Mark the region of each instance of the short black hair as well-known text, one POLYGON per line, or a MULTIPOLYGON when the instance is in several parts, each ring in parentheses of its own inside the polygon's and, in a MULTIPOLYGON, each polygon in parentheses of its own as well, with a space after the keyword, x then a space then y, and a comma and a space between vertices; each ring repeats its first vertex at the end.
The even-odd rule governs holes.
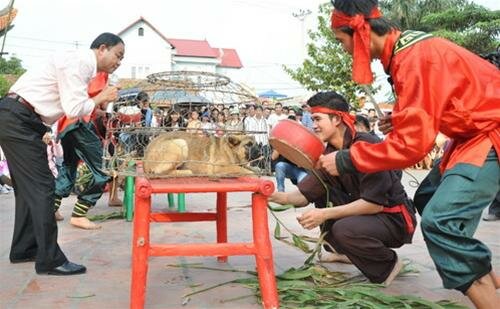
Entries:
MULTIPOLYGON (((335 9, 340 11, 349 16, 353 16, 357 14, 369 15, 373 9, 378 5, 378 0, 332 0, 332 3, 335 9)), ((393 22, 383 17, 372 19, 367 19, 369 24, 371 28, 377 35, 381 36, 386 34, 393 30, 399 30, 399 27, 393 22)), ((352 36, 353 34, 353 29, 349 27, 345 26, 339 28, 339 30, 352 36)))
POLYGON ((148 102, 149 100, 149 96, 146 92, 142 91, 138 93, 135 99, 138 102, 148 102))
POLYGON ((91 43, 90 49, 98 49, 101 45, 105 45, 108 49, 115 46, 121 43, 121 44, 125 45, 122 39, 118 36, 112 33, 106 32, 101 34, 91 43))
POLYGON ((364 116, 359 114, 355 116, 355 122, 356 124, 360 124, 365 127, 368 132, 371 130, 370 123, 368 119, 364 116))
POLYGON ((349 105, 345 98, 341 95, 334 91, 329 91, 325 92, 320 92, 312 96, 307 102, 308 105, 312 107, 319 106, 325 107, 344 112, 349 112, 349 105))

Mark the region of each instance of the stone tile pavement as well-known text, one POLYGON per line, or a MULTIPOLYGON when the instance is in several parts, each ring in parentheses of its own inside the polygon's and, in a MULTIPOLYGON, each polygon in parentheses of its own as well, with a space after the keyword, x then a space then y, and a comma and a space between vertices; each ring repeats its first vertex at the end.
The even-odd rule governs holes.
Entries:
MULTIPOLYGON (((62 212, 66 219, 59 223, 59 243, 70 260, 87 266, 88 272, 84 275, 66 277, 40 276, 35 274, 33 263, 9 264, 8 257, 14 219, 14 194, 0 194, 0 308, 129 308, 132 223, 121 220, 109 220, 101 223, 103 229, 92 231, 81 230, 68 225, 75 195, 63 200, 62 212)), ((169 266, 196 262, 206 267, 247 270, 255 270, 255 262, 253 256, 232 256, 226 264, 218 263, 215 257, 150 257, 146 302, 146 308, 261 308, 255 297, 248 297, 228 302, 232 298, 251 294, 251 291, 240 285, 230 284, 193 296, 183 305, 183 295, 192 291, 246 276, 236 272, 226 272, 169 266)), ((433 300, 448 299, 470 306, 470 302, 458 292, 443 289, 440 280, 424 244, 421 232, 417 230, 413 243, 397 250, 400 257, 410 259, 419 272, 416 276, 398 277, 385 292, 392 294, 409 294, 433 300)), ((153 224, 151 231, 151 242, 215 242, 215 222, 198 222, 194 223, 171 223, 153 224)), ((228 197, 228 229, 229 241, 251 241, 250 193, 230 193, 228 197)), ((306 257, 303 253, 280 242, 272 239, 276 272, 280 273, 288 268, 301 266, 306 257)), ((493 267, 500 273, 500 222, 487 222, 481 221, 476 235, 489 246, 493 254, 493 267)), ((215 194, 188 194, 186 198, 187 210, 200 211, 215 208, 215 194)), ((278 214, 280 218, 290 228, 300 234, 305 233, 295 219, 300 210, 289 210, 278 214)), ((105 194, 90 214, 102 214, 119 210, 107 206, 107 196, 105 194)), ((160 195, 153 198, 153 207, 157 209, 167 209, 167 195, 160 195)), ((352 265, 328 264, 328 268, 358 274, 352 265)), ((406 175, 403 182, 411 196, 415 189, 409 186, 409 180, 406 175)), ((411 171, 421 180, 425 174, 421 171, 411 171)), ((269 224, 272 233, 275 224, 274 219, 270 215, 269 224)), ((293 190, 291 183, 287 183, 287 190, 293 190)))

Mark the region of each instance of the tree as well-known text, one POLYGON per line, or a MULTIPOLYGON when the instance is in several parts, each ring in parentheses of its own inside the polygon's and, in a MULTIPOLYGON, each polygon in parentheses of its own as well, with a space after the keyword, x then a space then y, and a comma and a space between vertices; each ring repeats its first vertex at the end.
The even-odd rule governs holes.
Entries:
POLYGON ((25 72, 25 70, 21 64, 21 60, 15 57, 12 57, 8 60, 0 56, 0 96, 4 96, 8 91, 17 78, 19 76, 25 72))
POLYGON ((479 5, 473 4, 466 0, 387 0, 380 2, 383 13, 386 17, 400 25, 401 29, 405 30, 409 29, 430 32, 437 36, 446 38, 478 54, 492 52, 499 43, 498 38, 500 31, 500 11, 491 11, 479 5))
POLYGON ((446 38, 478 54, 488 53, 494 50, 500 42, 497 39, 500 34, 500 11, 491 11, 481 6, 474 4, 468 4, 463 7, 458 9, 450 9, 440 12, 429 14, 422 18, 422 23, 432 27, 434 35, 446 38))
POLYGON ((25 69, 22 67, 21 60, 15 57, 11 57, 8 61, 4 57, 0 58, 0 74, 9 74, 20 75, 24 73, 25 69))
POLYGON ((351 57, 342 48, 341 44, 336 41, 330 26, 330 15, 332 7, 328 2, 319 6, 318 27, 317 31, 310 31, 309 36, 312 42, 307 45, 308 55, 307 59, 303 62, 301 68, 293 69, 284 65, 284 70, 295 80, 297 81, 307 89, 313 91, 320 91, 333 90, 343 94, 350 103, 357 109, 358 107, 357 93, 364 92, 361 86, 352 81, 351 57))

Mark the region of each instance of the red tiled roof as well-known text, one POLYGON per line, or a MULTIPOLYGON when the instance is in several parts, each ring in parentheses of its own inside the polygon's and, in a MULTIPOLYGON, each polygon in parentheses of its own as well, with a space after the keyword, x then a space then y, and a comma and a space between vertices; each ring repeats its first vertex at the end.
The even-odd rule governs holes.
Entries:
POLYGON ((118 33, 118 36, 122 35, 136 24, 142 21, 160 36, 163 40, 171 45, 176 51, 176 56, 195 57, 199 57, 216 58, 220 59, 219 67, 241 68, 242 64, 236 50, 227 48, 212 48, 207 40, 174 39, 168 39, 149 22, 142 16, 118 33))
POLYGON ((209 44, 206 40, 201 41, 201 40, 176 39, 168 39, 168 41, 176 50, 176 56, 201 57, 217 58, 218 54, 209 44))
POLYGON ((218 57, 220 61, 219 67, 238 68, 242 68, 242 64, 237 52, 235 49, 221 48, 214 48, 214 50, 218 53, 218 57))

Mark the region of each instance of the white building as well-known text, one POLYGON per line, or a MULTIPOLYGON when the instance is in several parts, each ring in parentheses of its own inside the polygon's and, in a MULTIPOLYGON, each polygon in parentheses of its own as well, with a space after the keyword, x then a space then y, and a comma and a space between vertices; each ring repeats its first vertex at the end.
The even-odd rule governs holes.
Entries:
POLYGON ((214 48, 205 40, 174 39, 166 37, 144 18, 141 17, 118 33, 124 42, 126 47, 125 57, 116 73, 121 78, 141 79, 152 73, 167 71, 202 71, 222 74, 234 79, 238 80, 237 71, 243 67, 236 50, 227 48, 214 48))

